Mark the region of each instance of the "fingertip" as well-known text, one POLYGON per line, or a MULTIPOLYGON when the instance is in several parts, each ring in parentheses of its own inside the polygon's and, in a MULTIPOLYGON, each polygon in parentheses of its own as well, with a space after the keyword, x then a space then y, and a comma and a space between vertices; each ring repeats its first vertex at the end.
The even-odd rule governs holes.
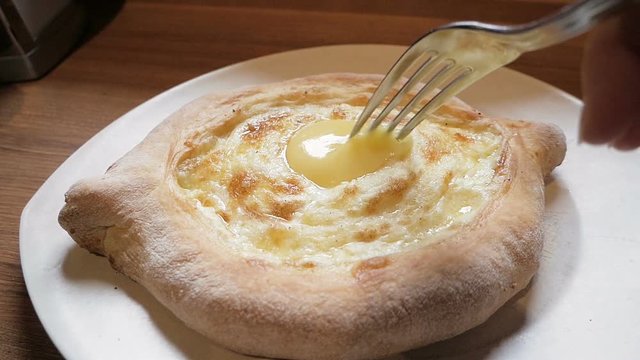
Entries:
POLYGON ((606 107, 595 104, 597 106, 591 106, 598 101, 589 101, 583 110, 581 117, 578 136, 579 142, 584 142, 594 144, 604 144, 618 137, 623 131, 623 124, 618 121, 611 121, 610 116, 608 116, 606 107))
POLYGON ((631 151, 637 149, 640 145, 640 122, 637 122, 632 126, 621 136, 612 142, 613 147, 619 150, 624 151, 631 151))
MULTIPOLYGON (((596 144, 612 143, 623 136, 640 115, 640 108, 638 104, 640 98, 637 88, 640 75, 639 59, 636 54, 623 44, 621 31, 620 19, 616 18, 603 23, 590 34, 585 49, 584 60, 582 68, 582 79, 584 106, 581 116, 578 136, 581 142, 596 144)), ((629 143, 625 139, 624 144, 629 143)))

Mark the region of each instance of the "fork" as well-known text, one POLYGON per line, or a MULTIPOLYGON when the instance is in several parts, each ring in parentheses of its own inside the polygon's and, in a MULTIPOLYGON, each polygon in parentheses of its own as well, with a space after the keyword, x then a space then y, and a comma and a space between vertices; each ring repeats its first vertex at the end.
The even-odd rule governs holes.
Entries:
POLYGON ((420 89, 397 114, 389 124, 386 130, 390 133, 416 108, 425 97, 440 89, 397 133, 396 138, 400 140, 407 136, 415 127, 447 100, 489 73, 515 60, 523 53, 540 49, 557 44, 586 32, 601 20, 621 11, 629 4, 640 3, 640 0, 583 0, 563 8, 554 14, 526 24, 511 26, 489 24, 472 21, 456 22, 434 29, 419 39, 402 54, 378 86, 360 115, 351 132, 350 138, 358 133, 405 73, 411 68, 417 68, 370 124, 370 130, 377 128, 382 122, 409 92, 419 84, 424 84, 420 89))

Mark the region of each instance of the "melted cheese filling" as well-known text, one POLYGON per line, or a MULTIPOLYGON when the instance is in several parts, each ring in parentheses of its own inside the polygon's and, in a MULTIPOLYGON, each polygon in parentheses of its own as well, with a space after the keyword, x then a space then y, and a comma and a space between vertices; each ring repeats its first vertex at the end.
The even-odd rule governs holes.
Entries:
POLYGON ((402 141, 398 141, 384 130, 379 128, 372 132, 363 131, 352 139, 348 139, 355 122, 351 121, 331 120, 322 120, 307 125, 296 132, 289 141, 286 152, 287 161, 292 169, 322 187, 333 187, 345 181, 351 180, 375 171, 393 161, 403 160, 410 151, 412 142, 410 136, 402 141))
POLYGON ((356 149, 382 148, 381 154, 369 155, 350 154, 349 148, 335 149, 344 140, 320 140, 324 136, 345 137, 364 104, 350 104, 329 99, 325 102, 252 104, 233 114, 232 122, 201 133, 192 139, 176 166, 176 180, 185 198, 216 227, 224 226, 230 234, 223 242, 247 258, 255 258, 274 263, 310 268, 317 266, 348 266, 360 261, 434 243, 446 237, 470 222, 502 188, 505 175, 499 170, 503 149, 503 137, 489 121, 458 121, 447 113, 436 114, 432 121, 426 121, 413 131, 410 141, 404 144, 374 137, 352 146, 356 149), (330 173, 344 163, 351 165, 330 173), (314 151, 324 152, 314 160, 314 151), (373 162, 359 164, 365 158, 373 162), (322 144, 309 145, 311 140, 322 144))

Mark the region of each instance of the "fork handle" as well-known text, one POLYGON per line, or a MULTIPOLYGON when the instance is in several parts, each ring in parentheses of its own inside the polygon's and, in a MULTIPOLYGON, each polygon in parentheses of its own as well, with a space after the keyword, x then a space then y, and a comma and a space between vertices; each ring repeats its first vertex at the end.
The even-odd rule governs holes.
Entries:
POLYGON ((556 13, 533 22, 517 26, 511 28, 510 35, 516 38, 518 45, 520 51, 526 52, 540 49, 557 44, 582 34, 589 30, 602 20, 610 16, 619 12, 629 5, 634 4, 640 4, 640 0, 584 0, 565 7, 556 13))

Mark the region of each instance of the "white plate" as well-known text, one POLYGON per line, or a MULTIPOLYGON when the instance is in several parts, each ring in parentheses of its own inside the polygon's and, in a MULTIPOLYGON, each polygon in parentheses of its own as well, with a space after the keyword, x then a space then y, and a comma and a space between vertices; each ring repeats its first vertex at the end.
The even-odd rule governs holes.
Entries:
MULTIPOLYGON (((393 359, 452 358, 534 359, 549 358, 636 358, 640 353, 640 257, 640 223, 636 213, 640 211, 640 152, 623 153, 576 144, 576 127, 581 106, 580 101, 544 83, 508 69, 501 69, 463 93, 462 98, 488 114, 556 123, 566 132, 568 143, 567 159, 555 172, 547 188, 546 243, 541 269, 529 289, 504 307, 485 324, 451 340, 399 355, 393 359)), ((243 357, 210 344, 204 338, 183 325, 141 287, 111 269, 106 260, 79 249, 57 223, 57 214, 63 203, 63 194, 77 179, 103 173, 107 167, 137 143, 164 118, 189 101, 206 93, 318 73, 342 71, 384 73, 401 52, 403 47, 374 45, 346 45, 298 50, 259 58, 214 71, 173 88, 139 106, 104 129, 85 144, 55 171, 28 203, 22 215, 20 231, 20 252, 25 280, 35 308, 46 330, 62 354, 69 359, 205 359, 239 359, 243 357)))

